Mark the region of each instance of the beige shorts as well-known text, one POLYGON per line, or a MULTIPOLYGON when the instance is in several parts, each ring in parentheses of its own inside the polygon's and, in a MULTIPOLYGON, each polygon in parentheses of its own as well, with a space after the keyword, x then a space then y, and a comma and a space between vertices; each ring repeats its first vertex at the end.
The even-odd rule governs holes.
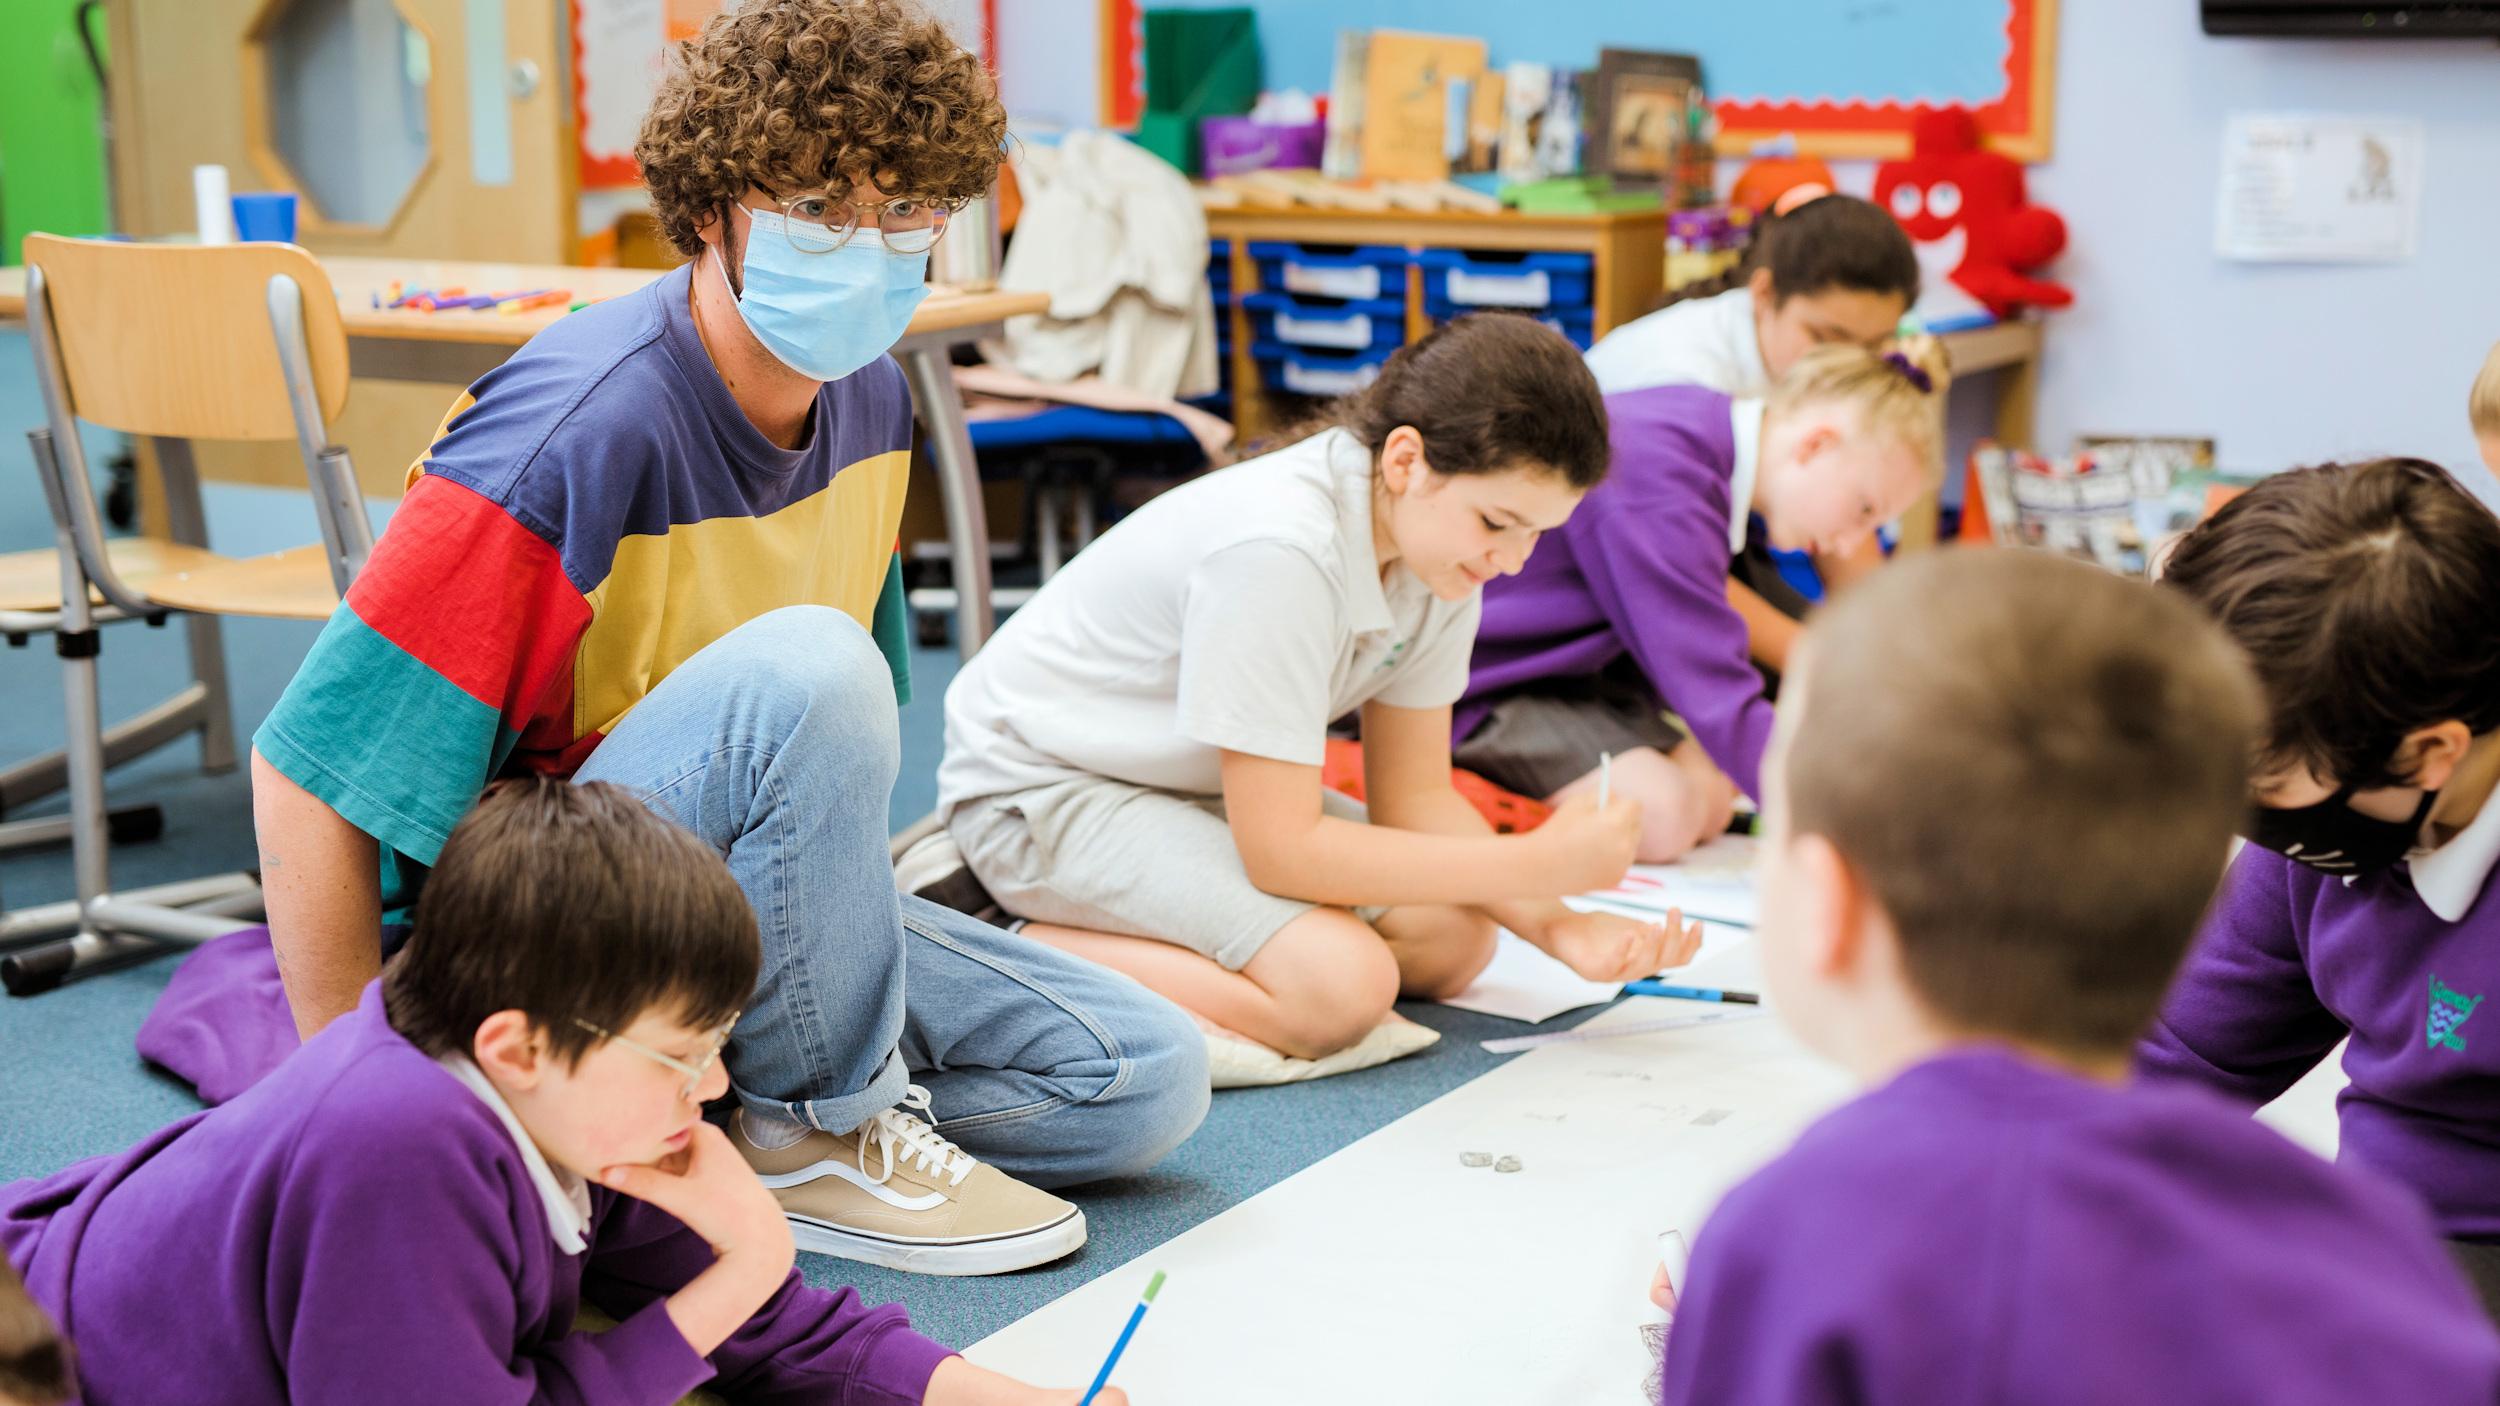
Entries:
MULTIPOLYGON (((1278 930, 1321 905, 1264 893, 1248 877, 1218 797, 1186 796, 1094 776, 959 804, 948 817, 948 830, 975 876, 1007 912, 1029 920, 1158 939, 1198 952, 1235 972, 1245 966, 1278 930)), ((1337 792, 1322 791, 1327 814, 1360 822, 1364 807, 1337 792)), ((1366 921, 1375 921, 1385 908, 1355 909, 1366 921)))

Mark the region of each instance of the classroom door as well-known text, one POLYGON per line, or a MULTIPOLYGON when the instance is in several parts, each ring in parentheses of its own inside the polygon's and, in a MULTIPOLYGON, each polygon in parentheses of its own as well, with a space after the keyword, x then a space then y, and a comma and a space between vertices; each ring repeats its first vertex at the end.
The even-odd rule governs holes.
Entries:
POLYGON ((111 0, 110 90, 116 140, 116 215, 123 230, 143 236, 176 234, 196 227, 191 169, 206 162, 225 165, 234 190, 291 190, 299 195, 299 243, 323 254, 554 263, 572 257, 575 188, 568 71, 561 61, 558 0, 111 0))

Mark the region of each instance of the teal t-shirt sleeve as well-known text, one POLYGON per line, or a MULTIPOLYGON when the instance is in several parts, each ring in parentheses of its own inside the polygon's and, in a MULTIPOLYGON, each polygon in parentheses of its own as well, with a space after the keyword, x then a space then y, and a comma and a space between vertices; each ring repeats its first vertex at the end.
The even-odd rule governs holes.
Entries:
POLYGON ((909 704, 912 696, 910 654, 911 619, 903 577, 901 556, 898 551, 890 559, 888 572, 874 611, 871 630, 873 640, 888 662, 898 707, 909 704))

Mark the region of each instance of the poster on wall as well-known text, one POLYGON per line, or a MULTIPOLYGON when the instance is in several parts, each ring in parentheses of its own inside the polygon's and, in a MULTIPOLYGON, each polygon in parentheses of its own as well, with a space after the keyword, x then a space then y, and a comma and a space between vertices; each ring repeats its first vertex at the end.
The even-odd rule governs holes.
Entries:
POLYGON ((2216 230, 2216 252, 2226 259, 2255 262, 2401 262, 2414 257, 2419 218, 2425 137, 2421 121, 2402 117, 2243 113, 2230 116, 2224 132, 2216 230))

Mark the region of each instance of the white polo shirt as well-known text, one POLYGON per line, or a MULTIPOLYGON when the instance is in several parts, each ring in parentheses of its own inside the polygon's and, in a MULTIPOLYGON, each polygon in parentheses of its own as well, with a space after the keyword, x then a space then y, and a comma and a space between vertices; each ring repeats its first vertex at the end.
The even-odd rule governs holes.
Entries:
POLYGON ((1178 487, 1133 513, 1080 553, 1012 617, 956 677, 946 696, 946 755, 939 774, 941 815, 967 801, 1094 775, 1183 794, 1221 794, 1220 753, 1226 749, 1302 765, 1322 764, 1328 724, 1371 700, 1417 709, 1453 705, 1465 690, 1481 599, 1441 602, 1403 565, 1381 572, 1373 541, 1372 453, 1347 431, 1333 430, 1178 487))
POLYGON ((1736 397, 1766 396, 1770 385, 1756 332, 1751 289, 1741 284, 1717 295, 1679 302, 1614 329, 1586 354, 1586 362, 1605 395, 1669 384, 1697 384, 1736 397))

